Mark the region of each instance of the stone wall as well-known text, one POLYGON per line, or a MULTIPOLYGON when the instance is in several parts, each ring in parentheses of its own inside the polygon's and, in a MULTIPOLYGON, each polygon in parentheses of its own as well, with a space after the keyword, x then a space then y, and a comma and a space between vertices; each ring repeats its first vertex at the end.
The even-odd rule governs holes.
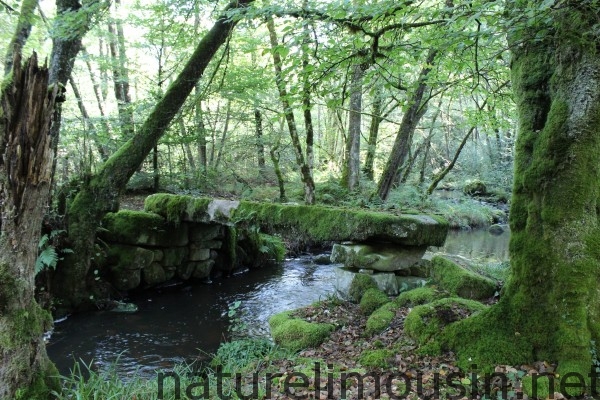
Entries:
POLYGON ((140 287, 152 287, 173 279, 187 280, 191 278, 201 279, 208 278, 213 270, 230 270, 233 266, 231 252, 227 243, 233 227, 218 223, 184 222, 177 224, 167 222, 164 218, 152 213, 133 211, 122 211, 107 215, 103 222, 103 228, 99 235, 100 239, 109 245, 106 256, 101 262, 103 272, 114 287, 122 292, 140 287))

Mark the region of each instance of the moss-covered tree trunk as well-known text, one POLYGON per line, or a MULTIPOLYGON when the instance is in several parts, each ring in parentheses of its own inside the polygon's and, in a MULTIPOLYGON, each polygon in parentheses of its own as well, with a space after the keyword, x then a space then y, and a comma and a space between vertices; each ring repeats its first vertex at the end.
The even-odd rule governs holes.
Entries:
MULTIPOLYGON (((88 179, 79 192, 68 210, 68 233, 74 253, 61 263, 55 277, 54 288, 61 288, 58 294, 61 307, 67 309, 84 307, 95 300, 90 297, 89 289, 94 282, 93 276, 88 283, 88 274, 93 256, 96 231, 104 215, 108 212, 117 210, 119 197, 129 179, 142 163, 161 137, 201 77, 210 60, 225 41, 237 23, 237 19, 223 15, 215 23, 198 44, 194 52, 175 81, 171 85, 134 136, 129 140, 103 164, 98 173, 88 179)), ((229 3, 228 11, 249 5, 253 0, 240 0, 229 3)))
POLYGON ((45 330, 51 328, 52 320, 49 314, 41 309, 34 299, 34 286, 35 268, 42 220, 47 206, 50 187, 53 155, 49 133, 56 93, 48 91, 48 70, 37 66, 35 53, 22 69, 19 54, 15 58, 12 80, 0 93, 0 193, 1 230, 0 235, 0 400, 17 398, 17 393, 27 399, 46 399, 50 387, 56 384, 52 377, 56 375, 56 370, 48 358, 42 336, 45 330))
POLYGON ((497 363, 518 363, 542 360, 559 362, 559 371, 587 374, 591 366, 590 341, 600 339, 600 202, 600 57, 596 27, 599 10, 588 2, 567 2, 555 9, 547 10, 548 26, 531 25, 523 8, 536 2, 519 1, 510 12, 519 22, 508 37, 512 53, 512 81, 518 109, 519 133, 516 145, 515 174, 510 220, 511 232, 510 252, 512 275, 499 304, 480 316, 462 322, 452 329, 457 335, 449 340, 464 360, 471 358, 472 362, 485 365, 497 363))

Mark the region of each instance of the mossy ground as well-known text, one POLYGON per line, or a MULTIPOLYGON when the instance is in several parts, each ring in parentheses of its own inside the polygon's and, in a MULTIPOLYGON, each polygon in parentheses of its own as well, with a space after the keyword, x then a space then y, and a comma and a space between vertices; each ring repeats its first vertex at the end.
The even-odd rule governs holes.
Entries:
POLYGON ((306 348, 315 347, 324 342, 335 328, 332 324, 327 324, 313 323, 297 318, 292 318, 289 312, 284 312, 273 316, 269 320, 269 324, 274 341, 282 347, 291 351, 299 351, 306 348))

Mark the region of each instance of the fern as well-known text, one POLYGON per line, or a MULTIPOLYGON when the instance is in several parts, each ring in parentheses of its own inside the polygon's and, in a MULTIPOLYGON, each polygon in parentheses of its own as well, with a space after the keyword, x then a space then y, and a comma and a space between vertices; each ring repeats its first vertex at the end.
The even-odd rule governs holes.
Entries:
MULTIPOLYGON (((63 259, 58 254, 56 248, 51 241, 61 234, 66 233, 66 230, 54 230, 47 234, 42 235, 38 244, 38 248, 40 251, 35 263, 35 273, 37 274, 45 269, 55 269, 60 259, 63 259)), ((61 253, 67 254, 74 253, 72 249, 65 248, 61 250, 61 253)))
POLYGON ((43 270, 43 269, 48 268, 55 269, 59 259, 58 255, 54 246, 51 245, 44 248, 36 260, 35 267, 35 272, 36 274, 43 270))

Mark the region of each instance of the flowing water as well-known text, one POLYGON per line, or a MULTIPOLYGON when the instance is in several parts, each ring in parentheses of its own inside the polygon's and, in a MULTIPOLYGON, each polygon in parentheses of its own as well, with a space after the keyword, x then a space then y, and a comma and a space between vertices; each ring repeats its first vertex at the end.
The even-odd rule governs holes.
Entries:
MULTIPOLYGON (((334 294, 334 265, 316 265, 309 254, 301 257, 287 260, 281 266, 250 271, 224 279, 218 279, 209 284, 199 284, 166 289, 161 292, 150 292, 132 299, 139 307, 139 311, 132 314, 115 313, 106 311, 77 315, 56 324, 55 329, 47 345, 49 355, 63 374, 68 373, 76 361, 80 360, 96 369, 106 369, 118 360, 117 371, 124 376, 136 372, 153 377, 156 370, 161 368, 170 369, 178 362, 209 358, 208 353, 214 352, 228 333, 229 319, 227 315, 228 308, 238 300, 242 303, 237 312, 250 336, 268 336, 267 318, 276 313, 304 306, 334 294)), ((485 231, 449 232, 445 247, 436 250, 480 260, 501 261, 508 258, 508 233, 495 237, 485 231)))

